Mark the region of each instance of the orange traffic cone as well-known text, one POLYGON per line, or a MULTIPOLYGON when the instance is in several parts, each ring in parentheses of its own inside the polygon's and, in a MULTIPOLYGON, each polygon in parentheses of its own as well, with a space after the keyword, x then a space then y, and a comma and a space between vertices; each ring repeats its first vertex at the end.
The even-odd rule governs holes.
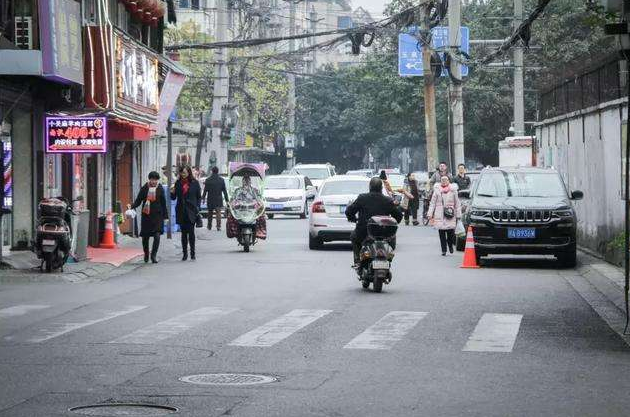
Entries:
POLYGON ((110 210, 106 215, 105 227, 102 240, 100 243, 99 247, 102 248, 112 249, 116 247, 114 240, 113 220, 113 216, 110 210))
POLYGON ((471 225, 468 228, 466 239, 464 257, 463 262, 460 268, 479 268, 477 261, 474 242, 473 231, 471 225))

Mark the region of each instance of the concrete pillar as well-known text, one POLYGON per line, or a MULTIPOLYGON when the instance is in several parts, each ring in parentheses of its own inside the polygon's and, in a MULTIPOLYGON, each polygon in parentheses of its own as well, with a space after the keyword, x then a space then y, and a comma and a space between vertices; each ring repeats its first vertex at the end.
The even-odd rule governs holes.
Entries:
POLYGON ((33 159, 32 124, 30 112, 24 112, 14 108, 12 115, 13 169, 13 184, 14 200, 13 223, 13 245, 15 248, 26 249, 20 245, 28 244, 32 238, 34 225, 33 200, 33 159))

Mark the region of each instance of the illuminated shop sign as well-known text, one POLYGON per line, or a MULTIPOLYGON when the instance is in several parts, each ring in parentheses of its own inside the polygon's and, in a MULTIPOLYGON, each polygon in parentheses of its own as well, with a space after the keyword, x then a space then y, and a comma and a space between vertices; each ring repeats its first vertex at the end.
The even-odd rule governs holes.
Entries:
POLYGON ((158 63, 157 56, 141 48, 131 41, 123 38, 117 34, 116 39, 116 48, 117 56, 116 69, 118 102, 121 102, 137 110, 146 109, 156 116, 158 108, 158 63))
POLYGON ((0 185, 0 196, 2 197, 0 203, 0 208, 2 212, 6 213, 11 211, 13 204, 12 162, 12 144, 9 140, 5 142, 0 142, 0 172, 3 176, 0 185))
POLYGON ((45 118, 45 141, 47 153, 105 153, 107 141, 107 123, 105 117, 83 117, 61 116, 49 116, 45 118))

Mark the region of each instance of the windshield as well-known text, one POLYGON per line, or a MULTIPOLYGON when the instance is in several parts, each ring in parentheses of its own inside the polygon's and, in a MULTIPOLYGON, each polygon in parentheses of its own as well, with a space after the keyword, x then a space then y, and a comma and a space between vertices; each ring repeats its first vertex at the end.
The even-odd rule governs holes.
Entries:
POLYGON ((312 180, 326 179, 330 176, 328 168, 324 167, 320 168, 311 168, 297 167, 293 170, 301 175, 305 176, 312 180))
POLYGON ((566 197, 566 192, 559 175, 552 173, 528 172, 514 172, 499 171, 486 173, 479 178, 479 185, 476 191, 476 195, 484 197, 566 197))
POLYGON ((335 181, 326 183, 322 188, 320 192, 320 196, 335 195, 357 195, 363 193, 369 192, 369 183, 366 181, 335 181))
POLYGON ((297 178, 270 177, 269 177, 268 177, 265 183, 265 188, 269 190, 270 189, 300 189, 300 180, 297 178))

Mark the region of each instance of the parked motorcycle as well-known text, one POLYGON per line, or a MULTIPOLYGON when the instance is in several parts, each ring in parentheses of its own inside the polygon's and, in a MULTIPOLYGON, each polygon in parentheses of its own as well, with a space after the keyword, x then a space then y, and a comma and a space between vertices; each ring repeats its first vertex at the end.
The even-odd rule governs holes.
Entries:
POLYGON ((59 269, 63 270, 63 266, 66 262, 71 250, 72 235, 71 216, 73 212, 72 208, 65 198, 61 197, 55 198, 48 198, 41 200, 38 206, 38 221, 36 231, 36 238, 33 247, 34 252, 41 261, 40 269, 49 272, 59 269))
POLYGON ((228 204, 229 211, 226 229, 228 237, 236 237, 245 252, 249 252, 251 247, 260 239, 266 239, 265 203, 262 197, 264 173, 266 168, 265 164, 254 164, 230 163, 229 193, 230 197, 228 204))
POLYGON ((392 278, 391 269, 391 263, 394 257, 394 253, 396 242, 396 234, 398 227, 396 220, 388 216, 374 216, 369 219, 367 226, 367 236, 362 245, 360 256, 360 263, 357 269, 358 278, 362 283, 363 288, 367 289, 372 282, 374 292, 381 292, 383 284, 389 284, 392 278))

